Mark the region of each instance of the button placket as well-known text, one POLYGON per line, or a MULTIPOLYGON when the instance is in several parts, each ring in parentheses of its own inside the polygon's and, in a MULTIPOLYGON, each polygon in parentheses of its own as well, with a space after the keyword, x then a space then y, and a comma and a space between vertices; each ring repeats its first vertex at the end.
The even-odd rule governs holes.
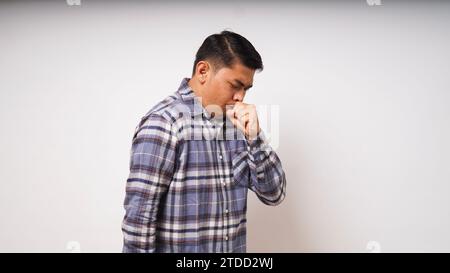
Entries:
POLYGON ((223 134, 222 127, 224 126, 217 126, 218 130, 216 132, 216 141, 217 145, 216 146, 218 150, 218 162, 219 174, 224 178, 221 178, 221 183, 222 187, 221 188, 223 199, 223 212, 222 210, 223 215, 222 220, 223 218, 223 252, 227 252, 229 247, 228 243, 230 239, 227 227, 229 223, 228 215, 229 213, 228 206, 228 202, 227 185, 225 176, 228 171, 225 169, 223 161, 225 160, 224 155, 226 148, 224 144, 225 140, 221 140, 221 134, 223 134))

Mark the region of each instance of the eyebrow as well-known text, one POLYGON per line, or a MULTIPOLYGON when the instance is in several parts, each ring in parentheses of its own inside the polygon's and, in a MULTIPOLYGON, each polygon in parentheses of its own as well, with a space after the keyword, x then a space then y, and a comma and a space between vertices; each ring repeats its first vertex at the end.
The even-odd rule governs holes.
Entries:
MULTIPOLYGON (((239 80, 235 79, 234 81, 236 81, 234 82, 242 86, 246 86, 239 80)), ((249 89, 254 85, 249 85, 249 86, 244 89, 249 89)))

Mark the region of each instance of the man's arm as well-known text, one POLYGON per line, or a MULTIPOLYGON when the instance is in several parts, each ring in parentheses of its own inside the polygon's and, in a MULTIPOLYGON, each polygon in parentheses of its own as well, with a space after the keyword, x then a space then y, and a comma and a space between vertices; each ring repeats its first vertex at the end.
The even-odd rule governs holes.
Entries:
POLYGON ((236 177, 245 177, 249 176, 249 188, 256 193, 258 198, 265 204, 274 206, 279 204, 284 200, 286 193, 286 180, 285 173, 282 167, 281 162, 277 155, 269 145, 262 130, 258 134, 256 139, 251 141, 247 141, 248 145, 248 151, 240 154, 234 160, 235 164, 234 175, 236 177))
POLYGON ((124 205, 126 212, 122 225, 124 239, 123 252, 155 252, 156 217, 160 200, 167 191, 171 181, 174 169, 175 163, 176 144, 177 140, 172 132, 170 123, 163 117, 159 115, 153 114, 140 123, 137 128, 133 138, 130 161, 130 171, 126 186, 126 195, 124 205))

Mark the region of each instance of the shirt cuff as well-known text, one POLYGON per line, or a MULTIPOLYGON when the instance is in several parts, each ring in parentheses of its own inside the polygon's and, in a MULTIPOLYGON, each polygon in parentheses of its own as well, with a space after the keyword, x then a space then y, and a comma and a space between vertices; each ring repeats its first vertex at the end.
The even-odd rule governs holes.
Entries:
POLYGON ((264 147, 268 146, 267 140, 265 135, 262 129, 261 129, 256 138, 257 139, 251 140, 247 140, 247 150, 252 153, 258 150, 265 150, 264 147))

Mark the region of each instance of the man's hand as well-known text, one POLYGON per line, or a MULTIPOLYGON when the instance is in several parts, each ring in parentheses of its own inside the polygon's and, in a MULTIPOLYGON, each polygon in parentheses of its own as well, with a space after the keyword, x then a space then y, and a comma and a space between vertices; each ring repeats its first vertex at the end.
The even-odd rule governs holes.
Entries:
POLYGON ((244 103, 240 102, 236 102, 233 108, 226 111, 227 116, 229 117, 233 124, 235 126, 242 131, 247 139, 251 141, 256 139, 257 136, 261 129, 260 129, 257 115, 256 106, 254 105, 244 103))

